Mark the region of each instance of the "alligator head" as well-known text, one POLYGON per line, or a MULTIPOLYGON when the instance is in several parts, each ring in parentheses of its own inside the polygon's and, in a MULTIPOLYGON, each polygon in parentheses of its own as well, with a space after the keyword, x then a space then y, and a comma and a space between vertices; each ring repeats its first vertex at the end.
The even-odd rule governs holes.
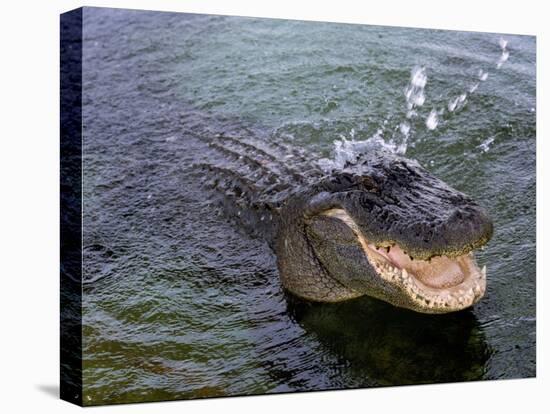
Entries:
POLYGON ((281 209, 281 226, 275 247, 281 279, 285 288, 298 296, 314 301, 335 302, 366 295, 381 299, 394 305, 426 313, 446 313, 466 308, 474 304, 483 296, 486 284, 485 269, 479 270, 472 251, 486 244, 492 235, 493 226, 485 210, 464 194, 455 190, 432 175, 415 161, 383 152, 378 152, 337 172, 333 172, 307 189, 296 193, 288 199, 281 209))

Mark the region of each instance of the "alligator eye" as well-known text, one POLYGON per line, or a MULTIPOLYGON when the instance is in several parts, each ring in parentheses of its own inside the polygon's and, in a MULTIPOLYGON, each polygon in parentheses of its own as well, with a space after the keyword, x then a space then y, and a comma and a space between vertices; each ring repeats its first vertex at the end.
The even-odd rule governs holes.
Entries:
POLYGON ((370 192, 374 192, 378 190, 378 187, 375 180, 370 176, 361 176, 360 181, 361 184, 364 189, 370 192))

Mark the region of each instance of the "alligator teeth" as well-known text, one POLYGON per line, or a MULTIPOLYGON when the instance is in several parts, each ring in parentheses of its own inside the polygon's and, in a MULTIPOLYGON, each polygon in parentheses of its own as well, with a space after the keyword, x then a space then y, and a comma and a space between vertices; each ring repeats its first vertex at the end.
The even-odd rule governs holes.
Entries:
POLYGON ((487 268, 485 264, 481 270, 481 273, 484 278, 486 277, 486 268, 487 268))
POLYGON ((480 286, 476 284, 475 288, 474 286, 474 291, 476 295, 480 295, 482 291, 482 290, 480 286))
POLYGON ((402 275, 402 277, 404 280, 408 278, 408 274, 405 268, 403 268, 401 273, 402 275))

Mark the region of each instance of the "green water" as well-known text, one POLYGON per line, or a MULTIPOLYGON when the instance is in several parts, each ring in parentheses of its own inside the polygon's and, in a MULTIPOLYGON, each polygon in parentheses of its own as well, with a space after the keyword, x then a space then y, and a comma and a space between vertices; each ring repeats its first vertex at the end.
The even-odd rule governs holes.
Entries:
POLYGON ((471 380, 528 377, 535 376, 535 115, 535 38, 505 35, 100 9, 85 9, 83 62, 84 170, 84 403, 92 404, 471 380), (407 154, 454 187, 476 198, 490 213, 495 225, 494 239, 476 257, 489 268, 487 295, 473 309, 451 315, 431 316, 416 314, 367 298, 334 305, 308 304, 290 297, 281 289, 273 255, 263 240, 252 238, 228 221, 213 205, 211 191, 203 187, 193 164, 211 156, 204 142, 189 135, 188 130, 205 138, 224 132, 289 144, 334 159, 334 140, 367 141, 378 133, 386 142, 403 140, 398 127, 403 121, 410 125, 407 154), (426 68, 425 103, 415 108, 417 116, 408 120, 405 93, 413 67, 426 68), (445 109, 433 131, 425 126, 430 111, 445 109), (496 64, 503 51, 498 41, 503 37, 510 58, 497 70, 496 64), (447 109, 450 101, 466 92, 466 100, 452 112, 447 109), (479 70, 489 76, 480 82, 479 70))

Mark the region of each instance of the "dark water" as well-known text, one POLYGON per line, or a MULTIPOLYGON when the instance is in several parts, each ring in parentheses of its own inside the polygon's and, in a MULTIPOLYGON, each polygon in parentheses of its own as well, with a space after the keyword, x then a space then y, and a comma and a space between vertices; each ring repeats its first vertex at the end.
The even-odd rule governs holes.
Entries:
POLYGON ((535 41, 533 37, 161 13, 88 9, 84 13, 84 252, 84 403, 90 404, 419 383, 526 377, 535 376, 535 41), (470 194, 489 210, 495 224, 495 236, 486 249, 478 253, 478 261, 488 267, 487 295, 473 309, 450 315, 428 316, 401 310, 368 298, 332 305, 303 303, 282 292, 273 255, 263 240, 252 238, 228 221, 213 204, 213 191, 205 188, 192 164, 211 156, 204 141, 215 133, 224 132, 289 144, 330 157, 336 139, 368 140, 380 129, 387 141, 406 117, 405 90, 414 66, 425 66, 428 79, 424 92, 426 101, 412 121, 407 156, 416 159, 455 188, 470 194), (436 130, 426 129, 425 120, 432 109, 442 108, 478 81, 479 86, 456 111, 441 113, 436 130), (510 58, 497 70, 501 37, 507 40, 510 58), (479 69, 489 74, 486 82, 479 82, 479 69))

